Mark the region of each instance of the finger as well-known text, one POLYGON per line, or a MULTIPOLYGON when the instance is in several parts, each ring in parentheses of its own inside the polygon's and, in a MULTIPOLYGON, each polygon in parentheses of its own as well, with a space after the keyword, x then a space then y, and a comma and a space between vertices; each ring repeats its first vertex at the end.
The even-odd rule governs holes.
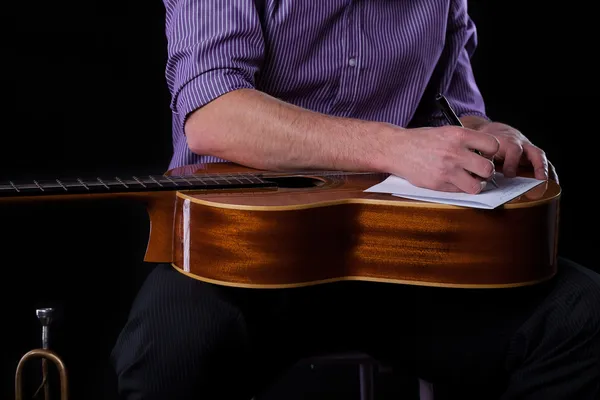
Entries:
POLYGON ((451 183, 462 191, 466 193, 473 194, 478 194, 486 187, 487 183, 486 181, 471 174, 467 171, 459 167, 456 172, 452 176, 450 180, 450 184, 451 183))
POLYGON ((503 164, 502 173, 507 177, 512 177, 516 176, 516 172, 522 156, 523 152, 523 147, 519 144, 514 143, 510 143, 506 145, 503 164))
POLYGON ((462 132, 463 143, 464 147, 471 150, 475 150, 479 151, 488 157, 492 157, 497 154, 500 148, 500 144, 497 138, 491 135, 482 132, 466 129, 465 128, 462 132))
POLYGON ((430 182, 424 183, 416 181, 408 181, 415 186, 427 189, 445 192, 461 192, 463 191, 451 183, 441 181, 433 183, 430 182))
POLYGON ((523 150, 527 158, 531 163, 534 170, 535 178, 538 179, 544 180, 548 179, 548 162, 544 152, 539 148, 529 143, 525 143, 527 144, 523 144, 523 150))
POLYGON ((454 193, 462 192, 462 190, 454 185, 455 184, 447 183, 444 183, 437 185, 434 190, 442 191, 447 192, 456 192, 454 193))
POLYGON ((493 175, 495 171, 495 167, 493 161, 475 153, 474 152, 465 150, 460 160, 460 166, 467 170, 484 179, 488 179, 493 175))
POLYGON ((549 169, 549 178, 550 180, 554 180, 557 184, 559 184, 559 180, 558 175, 553 164, 552 163, 548 161, 549 169))

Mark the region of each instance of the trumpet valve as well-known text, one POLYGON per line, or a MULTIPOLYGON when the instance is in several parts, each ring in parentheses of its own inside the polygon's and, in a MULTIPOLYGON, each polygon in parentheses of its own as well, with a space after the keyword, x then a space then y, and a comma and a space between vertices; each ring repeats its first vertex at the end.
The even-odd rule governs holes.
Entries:
POLYGON ((54 308, 41 308, 36 310, 36 314, 42 326, 42 349, 49 349, 49 326, 53 320, 54 308))

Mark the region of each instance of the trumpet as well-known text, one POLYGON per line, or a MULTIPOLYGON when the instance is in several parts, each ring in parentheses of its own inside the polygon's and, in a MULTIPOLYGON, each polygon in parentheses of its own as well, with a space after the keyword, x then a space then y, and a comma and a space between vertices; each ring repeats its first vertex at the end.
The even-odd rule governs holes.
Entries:
POLYGON ((53 362, 58 371, 60 378, 60 400, 68 400, 68 389, 67 370, 62 360, 56 353, 49 349, 49 326, 52 321, 54 309, 50 308, 36 309, 36 314, 42 326, 42 348, 34 349, 26 353, 20 360, 17 366, 15 377, 15 400, 23 400, 23 369, 27 361, 33 359, 42 358, 42 381, 34 396, 35 397, 43 387, 44 393, 44 400, 50 400, 50 388, 48 380, 48 361, 53 362))

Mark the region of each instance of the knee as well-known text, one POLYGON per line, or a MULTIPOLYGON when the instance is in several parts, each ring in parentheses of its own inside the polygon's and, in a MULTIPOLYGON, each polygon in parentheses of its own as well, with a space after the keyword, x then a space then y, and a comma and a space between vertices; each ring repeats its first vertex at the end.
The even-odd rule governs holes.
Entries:
POLYGON ((248 357, 247 339, 241 321, 234 319, 215 318, 212 323, 208 315, 204 325, 182 320, 177 322, 166 319, 158 320, 151 317, 143 321, 133 319, 123 332, 113 350, 111 357, 116 376, 119 394, 128 399, 163 399, 167 398, 188 399, 202 399, 218 390, 224 383, 224 377, 237 373, 248 357))
POLYGON ((566 271, 563 280, 563 290, 559 291, 563 294, 557 298, 558 307, 562 308, 564 317, 563 329, 575 336, 586 340, 590 340, 597 345, 595 346, 600 348, 600 274, 593 271, 571 261, 567 261, 563 260, 563 265, 566 271))
POLYGON ((167 398, 188 399, 201 399, 219 392, 226 392, 224 377, 233 378, 245 360, 245 350, 232 335, 214 336, 207 336, 205 332, 197 332, 199 337, 193 338, 191 334, 169 337, 169 333, 165 332, 150 339, 118 344, 111 355, 117 378, 117 385, 120 397, 130 399, 163 399, 167 398))
POLYGON ((155 286, 152 291, 142 287, 141 296, 145 301, 136 301, 129 318, 119 336, 111 354, 111 361, 117 377, 117 386, 121 398, 132 399, 201 399, 219 389, 218 385, 223 385, 223 378, 242 366, 249 348, 245 320, 238 309, 202 286, 187 295, 185 290, 174 290, 178 293, 168 297, 160 287, 155 286))

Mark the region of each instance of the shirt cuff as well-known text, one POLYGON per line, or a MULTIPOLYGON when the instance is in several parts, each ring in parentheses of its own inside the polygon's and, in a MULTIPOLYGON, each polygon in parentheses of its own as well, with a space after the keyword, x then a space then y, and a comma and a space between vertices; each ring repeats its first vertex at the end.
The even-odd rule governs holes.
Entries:
POLYGON ((253 83, 238 70, 232 69, 216 69, 204 73, 185 83, 173 97, 170 105, 173 112, 174 118, 177 118, 182 132, 184 132, 183 128, 189 114, 221 96, 234 90, 245 88, 254 89, 253 83))

